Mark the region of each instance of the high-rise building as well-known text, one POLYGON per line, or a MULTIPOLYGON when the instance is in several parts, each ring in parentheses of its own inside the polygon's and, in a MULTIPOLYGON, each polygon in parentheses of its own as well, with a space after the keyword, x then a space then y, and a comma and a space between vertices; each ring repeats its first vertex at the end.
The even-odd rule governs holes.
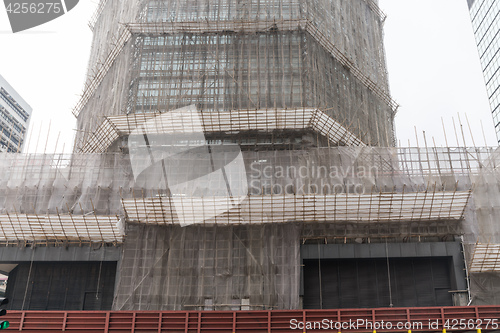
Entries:
POLYGON ((23 148, 25 136, 26 136, 32 110, 30 106, 0 74, 0 132, 1 136, 0 141, 0 152, 21 152, 23 148))
MULTIPOLYGON (((196 0, 180 2, 146 0, 131 2, 107 1, 95 24, 91 63, 97 67, 74 113, 79 117, 75 153, 124 152, 129 154, 135 179, 146 186, 144 194, 135 191, 122 203, 130 222, 114 303, 115 309, 224 309, 244 307, 248 309, 297 308, 300 302, 300 272, 299 253, 301 241, 316 233, 327 239, 337 237, 338 228, 324 230, 324 223, 330 219, 328 195, 338 192, 352 193, 358 184, 335 184, 327 176, 338 162, 324 148, 335 146, 393 146, 394 140, 393 121, 397 106, 389 94, 382 30, 384 16, 374 1, 260 0, 256 1, 196 0), (137 258, 151 251, 162 255, 150 257, 154 262, 167 253, 170 259, 155 268, 156 274, 136 285, 137 271, 152 269, 145 263, 137 263, 137 258), (327 202, 321 209, 312 201, 291 202, 295 195, 304 197, 317 194, 327 202), (159 199, 164 200, 156 212, 141 212, 145 203, 159 199), (317 219, 303 215, 314 214, 315 208, 327 215, 317 219), (303 173, 316 168, 319 173, 306 180, 303 173), (159 161, 149 153, 168 158, 159 161), (143 243, 152 237, 158 237, 158 241, 143 243), (174 132, 179 138, 170 138, 174 132), (286 170, 282 176, 277 170, 286 170)), ((304 297, 304 307, 321 307, 317 297, 304 297)), ((347 302, 342 306, 361 306, 355 302, 347 302)))
POLYGON ((12 309, 113 310, 267 310, 438 306, 497 303, 500 287, 495 281, 500 267, 496 247, 500 242, 500 228, 494 217, 500 215, 496 182, 498 153, 490 149, 442 148, 394 148, 393 119, 397 106, 389 95, 382 35, 384 15, 373 0, 217 1, 102 0, 93 24, 94 38, 86 87, 74 112, 79 121, 74 153, 69 160, 66 156, 40 155, 6 159, 0 168, 0 227, 0 272, 8 273, 7 294, 12 309))
POLYGON ((358 0, 351 3, 301 0, 286 2, 276 0, 242 1, 223 0, 216 3, 205 1, 190 1, 179 3, 168 1, 140 1, 134 4, 107 2, 102 6, 102 13, 94 28, 95 35, 90 64, 96 74, 88 81, 84 96, 74 111, 78 118, 76 151, 92 151, 86 144, 106 116, 145 113, 164 112, 193 104, 202 112, 244 110, 321 109, 327 115, 350 130, 354 135, 367 144, 381 146, 390 146, 394 144, 393 119, 397 107, 389 95, 383 42, 382 25, 383 15, 373 1, 358 0), (113 7, 117 14, 112 17, 107 12, 113 7), (123 26, 119 22, 130 22, 123 26), (110 39, 120 41, 110 43, 110 39))
POLYGON ((494 122, 498 142, 500 143, 500 2, 493 0, 467 0, 470 12, 474 34, 477 44, 480 60, 483 71, 486 87, 494 122))

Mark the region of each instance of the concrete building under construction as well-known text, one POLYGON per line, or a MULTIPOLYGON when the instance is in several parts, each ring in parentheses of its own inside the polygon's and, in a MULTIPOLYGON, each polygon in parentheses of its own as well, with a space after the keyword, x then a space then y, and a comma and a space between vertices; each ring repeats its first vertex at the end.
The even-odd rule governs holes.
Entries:
POLYGON ((500 214, 498 175, 499 152, 490 148, 396 148, 393 122, 397 106, 389 94, 383 43, 384 15, 374 0, 260 0, 134 1, 102 0, 91 24, 94 36, 87 81, 80 101, 73 111, 79 124, 73 155, 10 155, 0 159, 0 240, 0 270, 9 273, 7 292, 13 310, 275 310, 436 306, 497 304, 500 296, 500 229, 494 217, 500 214))

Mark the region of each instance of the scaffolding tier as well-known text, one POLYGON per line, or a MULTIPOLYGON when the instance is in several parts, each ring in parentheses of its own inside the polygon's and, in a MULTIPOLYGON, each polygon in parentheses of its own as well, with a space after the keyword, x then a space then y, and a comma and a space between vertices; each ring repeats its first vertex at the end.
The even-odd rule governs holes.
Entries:
POLYGON ((120 220, 119 216, 75 215, 68 214, 60 215, 9 214, 2 214, 0 217, 0 242, 9 244, 19 242, 23 243, 27 242, 44 243, 60 242, 67 243, 85 243, 89 242, 112 243, 122 243, 124 234, 120 224, 120 220))
POLYGON ((337 60, 344 66, 348 68, 355 77, 367 88, 372 91, 396 112, 398 105, 391 97, 385 88, 381 87, 356 66, 355 62, 346 55, 308 19, 294 19, 292 20, 269 20, 247 21, 219 21, 215 22, 207 21, 155 22, 142 22, 125 24, 126 29, 121 29, 114 46, 103 60, 97 64, 98 68, 94 70, 94 74, 86 84, 81 98, 73 110, 73 114, 77 117, 99 86, 116 59, 132 36, 154 36, 188 34, 220 34, 237 33, 244 34, 263 33, 271 31, 305 31, 337 60))
MULTIPOLYGON (((216 133, 235 134, 247 131, 256 131, 271 132, 277 130, 301 130, 310 129, 323 136, 334 146, 338 145, 355 146, 367 146, 344 126, 333 119, 321 110, 315 109, 280 109, 276 110, 237 110, 226 112, 205 112, 197 113, 202 124, 203 133, 216 133)), ((186 131, 184 117, 170 117, 168 113, 142 113, 118 116, 105 116, 96 131, 84 142, 79 145, 81 153, 104 153, 121 136, 130 135, 137 127, 142 127, 144 132, 148 134, 165 134, 182 133, 186 131)))
MULTIPOLYGON (((122 236, 116 224, 119 220, 158 224, 176 223, 177 213, 169 211, 173 207, 185 207, 186 218, 193 217, 199 218, 203 207, 207 213, 215 209, 218 202, 230 208, 227 213, 215 215, 217 224, 237 223, 266 224, 273 222, 303 221, 309 223, 372 223, 401 224, 405 221, 428 221, 435 220, 461 222, 454 235, 463 234, 465 244, 499 244, 500 231, 495 216, 500 207, 495 180, 498 176, 499 152, 492 148, 411 148, 337 147, 302 150, 259 151, 247 150, 240 153, 242 169, 231 167, 236 155, 227 151, 212 150, 211 161, 225 169, 225 176, 201 181, 197 177, 212 169, 198 153, 183 153, 176 169, 163 169, 161 161, 151 166, 151 156, 147 154, 133 156, 119 153, 58 155, 42 155, 4 154, 0 163, 0 205, 1 223, 4 233, 0 239, 19 242, 41 239, 66 239, 119 242, 122 236), (239 180, 245 191, 242 202, 228 202, 227 181, 239 180), (188 181, 189 186, 173 182, 169 187, 178 186, 179 191, 169 194, 164 181, 165 171, 168 178, 188 181), (223 196, 215 200, 213 190, 223 196), (134 174, 134 165, 139 167, 140 174, 134 174), (82 227, 74 228, 73 221, 82 227)), ((297 120, 297 124, 307 124, 307 118, 297 120)), ((244 124, 232 121, 237 128, 244 124)))
POLYGON ((479 243, 474 246, 474 250, 472 255, 472 259, 469 266, 469 272, 473 273, 492 272, 500 272, 500 244, 479 244, 479 243))
POLYGON ((131 221, 149 224, 181 224, 185 225, 196 224, 252 224, 298 222, 315 222, 386 223, 455 220, 462 219, 470 194, 469 190, 452 192, 385 193, 320 195, 314 196, 251 196, 244 200, 238 205, 232 205, 232 198, 151 198, 127 199, 122 201, 127 218, 131 221), (214 217, 211 213, 225 207, 233 207, 227 212, 214 217), (181 223, 177 215, 183 215, 181 223))

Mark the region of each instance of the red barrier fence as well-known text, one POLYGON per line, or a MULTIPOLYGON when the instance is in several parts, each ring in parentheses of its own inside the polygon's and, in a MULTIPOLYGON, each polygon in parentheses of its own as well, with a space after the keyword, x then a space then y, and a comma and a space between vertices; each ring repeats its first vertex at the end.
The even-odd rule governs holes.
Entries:
POLYGON ((56 333, 54 332, 119 333, 131 332, 136 333, 215 333, 314 332, 393 332, 442 332, 444 328, 448 332, 478 332, 478 328, 485 332, 500 331, 500 306, 473 306, 467 307, 401 308, 321 310, 230 311, 9 311, 5 319, 10 321, 10 330, 30 332, 56 333))

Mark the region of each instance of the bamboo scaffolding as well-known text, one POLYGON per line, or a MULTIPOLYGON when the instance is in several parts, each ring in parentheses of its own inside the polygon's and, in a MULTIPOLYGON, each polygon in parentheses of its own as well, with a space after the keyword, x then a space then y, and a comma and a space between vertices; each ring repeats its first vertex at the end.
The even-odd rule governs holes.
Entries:
MULTIPOLYGON (((228 112, 215 112, 197 113, 201 119, 204 133, 218 133, 222 132, 235 134, 240 132, 256 130, 269 132, 275 130, 296 130, 311 129, 325 137, 334 145, 359 146, 367 146, 346 128, 320 110, 314 109, 293 109, 281 110, 236 110, 228 112)), ((144 132, 150 134, 160 134, 181 133, 185 132, 184 119, 180 117, 174 118, 169 117, 167 113, 146 113, 128 115, 103 117, 103 121, 96 131, 81 145, 80 153, 103 153, 121 136, 127 135, 140 126, 144 126, 144 132), (169 120, 161 120, 162 117, 168 117, 169 120)))
MULTIPOLYGON (((4 214, 0 221, 0 241, 50 240, 93 241, 119 242, 123 235, 116 225, 120 216, 124 221, 157 224, 178 224, 178 208, 187 221, 222 224, 306 222, 382 224, 399 224, 409 222, 433 223, 441 220, 445 224, 463 220, 474 180, 481 175, 493 175, 498 166, 496 150, 479 148, 381 148, 352 146, 348 147, 318 148, 306 151, 244 152, 243 157, 247 170, 227 170, 229 179, 250 179, 248 197, 237 205, 229 198, 223 178, 200 182, 187 189, 184 197, 166 192, 154 171, 146 172, 148 179, 136 181, 130 170, 130 160, 121 154, 29 155, 5 155, 0 168, 0 214, 4 214), (324 186, 331 190, 346 183, 359 184, 365 190, 359 195, 351 191, 339 192, 325 192, 324 186), (219 197, 210 196, 206 189, 221 189, 219 197), (219 211, 228 206, 228 211, 213 218, 209 215, 219 211), (371 170, 359 176, 354 173, 359 167, 371 170), (278 194, 273 191, 275 184, 285 190, 278 194), (286 172, 275 177, 279 167, 286 172), (333 176, 328 175, 332 167, 336 170, 333 176), (295 171, 287 171, 288 165, 295 171)), ((239 113, 209 114, 204 120, 204 126, 212 130, 231 131, 247 128, 260 128, 264 113, 254 119, 243 111, 239 113)), ((281 128, 310 125, 316 110, 303 110, 296 118, 283 120, 275 110, 267 116, 268 123, 281 128)), ((108 127, 114 131, 118 128, 127 131, 150 115, 137 115, 135 120, 130 120, 108 127)), ((156 131, 178 127, 164 119, 149 129, 156 131)), ((489 194, 475 191, 473 205, 484 204, 489 194)), ((197 165, 197 156, 187 157, 182 165, 197 165)), ((138 156, 137 163, 146 165, 150 156, 138 156)), ((214 161, 220 163, 228 157, 214 154, 214 161)), ((181 167, 178 172, 181 180, 189 170, 181 167)), ((484 230, 494 230, 494 226, 485 221, 484 230)))
POLYGON ((500 272, 500 244, 485 244, 477 243, 474 247, 472 259, 469 263, 469 272, 473 273, 492 272, 500 272))
POLYGON ((248 21, 218 21, 214 22, 208 21, 159 22, 146 22, 130 23, 124 24, 124 28, 119 31, 116 43, 102 63, 87 83, 81 98, 73 110, 73 114, 77 117, 83 108, 94 93, 108 71, 131 37, 133 35, 192 34, 221 33, 248 33, 267 32, 271 30, 286 31, 305 30, 339 62, 350 69, 354 76, 364 85, 379 97, 396 112, 398 105, 390 96, 386 91, 357 68, 354 62, 346 55, 310 21, 305 19, 292 19, 290 20, 270 20, 248 21))
POLYGON ((89 79, 85 85, 85 87, 81 97, 72 111, 73 115, 77 118, 80 112, 90 99, 95 92, 102 81, 120 53, 123 49, 126 43, 130 40, 131 36, 130 32, 126 29, 122 29, 119 33, 114 49, 113 47, 102 64, 99 67, 95 73, 89 79))
POLYGON ((211 22, 207 21, 161 22, 135 23, 129 23, 125 25, 131 34, 138 35, 182 34, 226 33, 230 32, 241 33, 250 33, 267 32, 271 30, 286 31, 305 30, 338 61, 343 65, 349 68, 355 77, 364 85, 384 101, 395 113, 399 106, 390 96, 387 91, 381 87, 362 72, 349 57, 345 54, 328 38, 318 29, 314 23, 306 19, 294 19, 292 20, 269 20, 249 21, 245 22, 239 21, 223 21, 211 22))
POLYGON ((373 223, 380 222, 389 223, 434 221, 439 220, 458 220, 463 219, 464 209, 471 195, 471 191, 439 192, 398 193, 348 194, 291 196, 282 195, 266 196, 250 196, 239 205, 232 208, 226 213, 214 217, 203 207, 232 207, 231 199, 222 197, 201 197, 179 198, 173 197, 122 199, 123 208, 130 221, 151 224, 180 224, 177 216, 172 213, 172 207, 186 207, 182 213, 185 221, 190 221, 189 224, 254 224, 300 222, 332 222, 373 223))
MULTIPOLYGON (((97 21, 102 13, 106 4, 108 0, 100 0, 100 1, 96 9, 88 23, 89 27, 92 31, 94 31, 95 23, 96 25, 97 21)), ((366 1, 370 1, 372 0, 368 0, 366 1)))
POLYGON ((387 16, 380 8, 375 1, 371 0, 362 0, 364 1, 368 4, 371 9, 377 14, 379 18, 382 23, 386 21, 387 16))
POLYGON ((0 215, 0 241, 85 241, 119 243, 123 241, 124 234, 118 228, 119 216, 93 216, 65 214, 50 215, 22 214, 17 213, 15 214, 4 214, 0 215))

